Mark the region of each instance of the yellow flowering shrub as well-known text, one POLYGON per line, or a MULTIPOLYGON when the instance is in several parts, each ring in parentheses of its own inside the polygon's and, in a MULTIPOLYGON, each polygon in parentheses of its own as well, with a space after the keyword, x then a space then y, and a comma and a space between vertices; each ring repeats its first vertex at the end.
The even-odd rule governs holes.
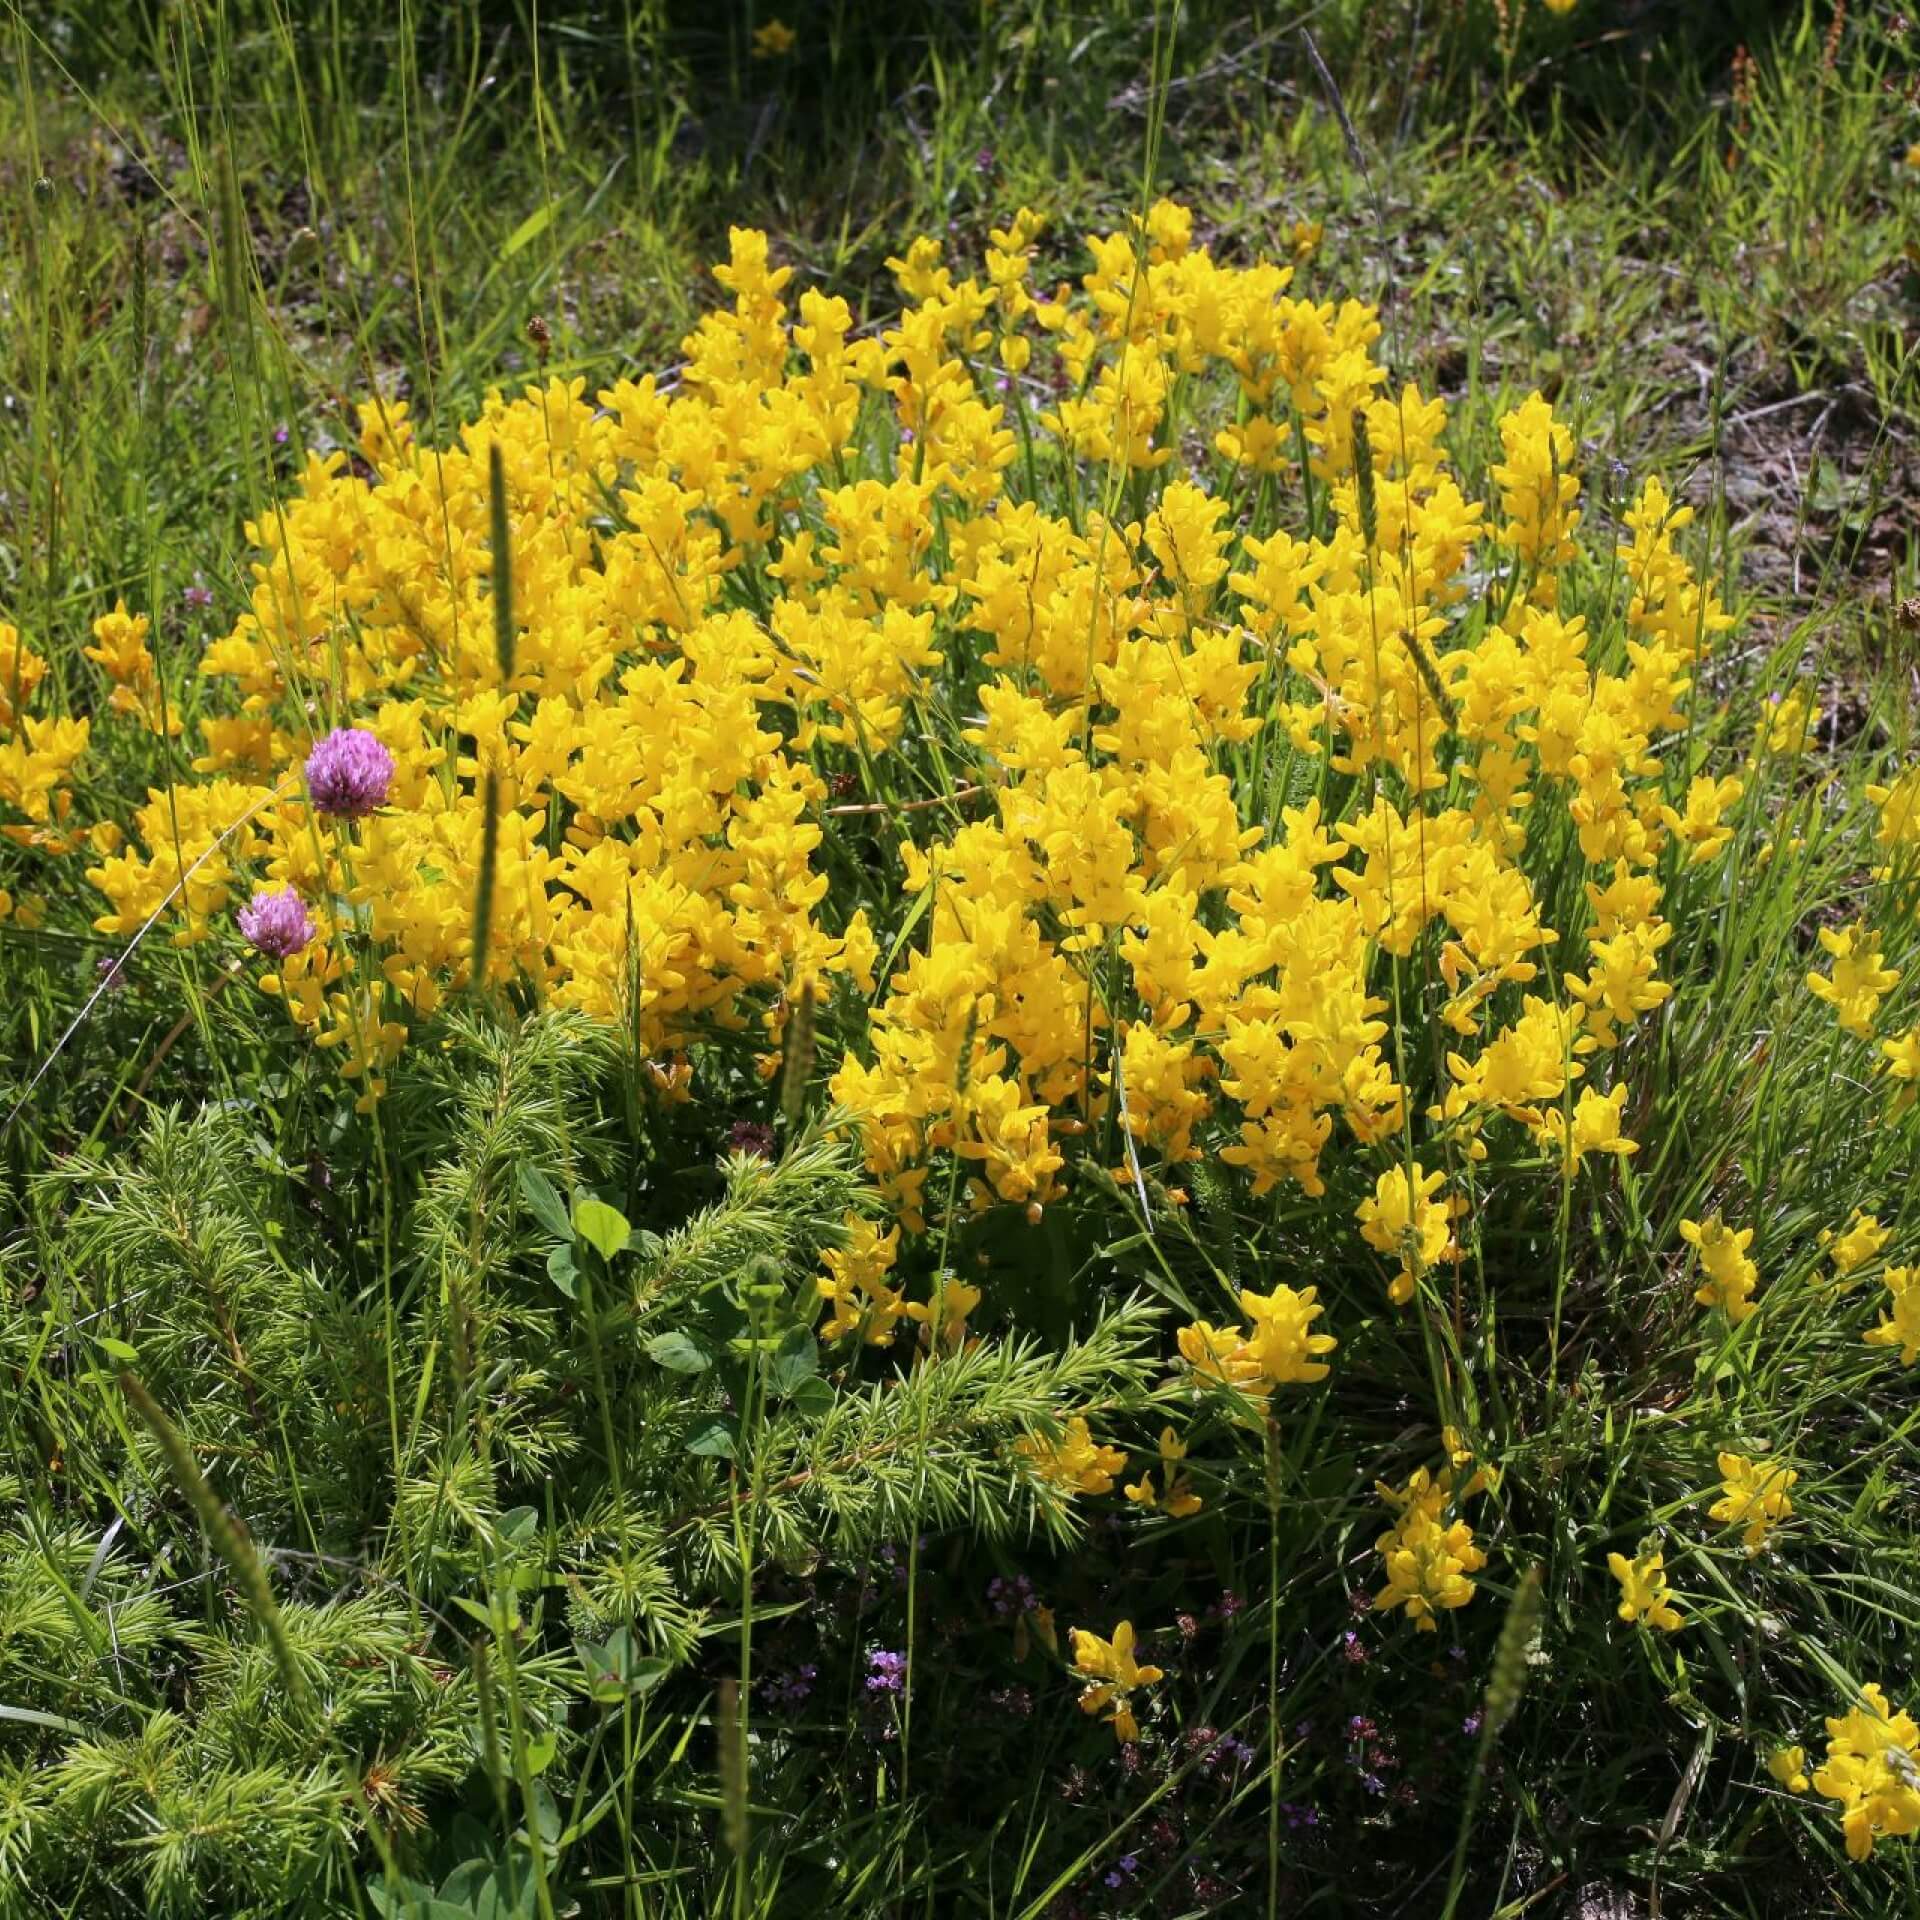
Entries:
MULTIPOLYGON (((923 1230, 931 1161, 954 1155, 972 1206, 1046 1207, 1113 1130, 1156 1168, 1215 1154, 1261 1193, 1322 1194, 1327 1153, 1385 1154, 1410 1117, 1389 1039, 1387 972, 1430 941, 1446 979, 1453 1049, 1427 1161, 1391 1155, 1357 1217, 1399 1303, 1458 1252, 1444 1162, 1484 1155, 1486 1132, 1514 1122, 1571 1164, 1634 1152, 1607 1057, 1667 995, 1659 865, 1669 840, 1693 863, 1723 857, 1738 780, 1700 777, 1670 806, 1656 753, 1726 615, 1674 545, 1690 514, 1651 480, 1626 515, 1627 651, 1604 665, 1559 590, 1583 524, 1572 436, 1537 394, 1504 419, 1490 502, 1468 501, 1450 467, 1442 402, 1387 381, 1372 309, 1296 297, 1290 263, 1219 263, 1166 202, 1137 231, 1091 237, 1089 271, 1047 294, 1031 284, 1041 222, 1022 209, 967 274, 924 239, 893 261, 905 310, 871 335, 839 298, 795 287, 762 234, 739 230, 678 380, 552 381, 488 404, 448 445, 428 445, 402 402, 363 404, 357 454, 309 455, 296 492, 257 527, 252 606, 200 662, 227 702, 200 717, 199 780, 138 815, 128 847, 93 867, 105 932, 128 936, 158 911, 182 944, 213 937, 246 886, 293 888, 317 916, 315 936, 262 983, 375 1099, 385 1066, 446 997, 481 979, 630 1027, 678 1088, 706 1033, 757 1033, 769 1066, 796 1001, 843 980, 873 1003, 829 1081, 903 1227, 923 1230), (898 823, 895 924, 835 900, 822 861, 840 793, 920 787, 917 812, 866 802, 898 823), (1531 814, 1556 793, 1596 871, 1585 915, 1551 926, 1524 864, 1531 814), (393 764, 380 804, 348 816, 319 805, 301 768, 326 723, 372 734, 393 764), (1303 447, 1327 523, 1302 537, 1256 514, 1303 447), (1469 577, 1491 567, 1508 582, 1491 613, 1469 617, 1469 577), (1264 811, 1264 788, 1315 769, 1313 794, 1264 811), (498 461, 510 555, 492 552, 490 469, 498 461), (1202 423, 1212 460, 1181 465, 1187 421, 1202 423), (510 636, 499 645, 493 596, 510 575, 510 636)), ((115 611, 95 653, 120 692, 140 700, 140 623, 115 611)), ((856 1293, 885 1308, 851 1259, 836 1312, 856 1293)))
MULTIPOLYGON (((1601 514, 1585 496, 1573 424, 1533 392, 1496 420, 1483 498, 1455 466, 1445 402, 1390 377, 1373 308, 1295 289, 1319 236, 1295 233, 1286 259, 1216 260, 1185 209, 1165 201, 1127 229, 1088 236, 1077 277, 1040 284, 1041 219, 1019 209, 971 264, 923 236, 890 259, 900 309, 871 329, 739 229, 677 371, 494 393, 456 433, 429 437, 398 400, 362 404, 354 451, 309 454, 291 494, 258 522, 248 609, 204 651, 183 779, 88 834, 101 933, 254 946, 258 988, 350 1081, 364 1111, 451 998, 474 989, 619 1027, 662 1104, 693 1102, 818 1048, 832 1126, 856 1145, 881 1211, 849 1213, 800 1293, 836 1368, 969 1365, 1022 1280, 965 1269, 955 1243, 990 1225, 1020 1235, 1119 1194, 1154 1249, 1264 1206, 1260 1266, 1214 1265, 1223 1306, 1185 1305, 1157 1398, 1263 1439, 1275 1520, 1283 1428, 1309 1397, 1373 1383, 1370 1341, 1424 1339, 1441 1463, 1395 1465, 1372 1608, 1429 1632, 1468 1604, 1509 1526, 1497 1448, 1467 1442, 1486 1417, 1462 1289, 1485 1286, 1485 1211, 1542 1222, 1642 1229, 1644 1162, 1673 1165, 1640 1064, 1682 1016, 1712 902, 1804 855, 1796 827, 1757 845, 1756 812, 1819 744, 1821 692, 1796 685, 1731 761, 1696 739, 1732 617, 1683 550, 1694 512, 1654 477, 1601 514)), ((1759 1193, 1730 1224, 1718 1167, 1645 1234, 1648 1267, 1692 1341, 1746 1348, 1806 1291, 1759 1193)), ((1009 1446, 1019 1473, 1053 1508, 1121 1493, 1129 1523, 1219 1517, 1171 1423, 1133 1480, 1106 1402, 1066 1395, 1009 1446)), ((1811 1014, 1897 1118, 1920 1090, 1920 1027, 1883 1038, 1905 948, 1878 908, 1800 933, 1811 1014)), ((65 834, 88 724, 48 712, 43 659, 0 627, 0 795, 15 839, 65 834)), ((177 732, 139 618, 118 605, 86 648, 109 714, 158 737, 177 732)), ((1794 1470, 1724 1450, 1708 1514, 1755 1557, 1793 1516, 1794 1470)), ((1857 1708, 1815 1785, 1847 1803, 1847 1838, 1912 1830, 1857 1708)), ((1072 1640, 1082 1705, 1135 1741, 1134 1695, 1157 1680, 1126 1624, 1072 1640)), ((1604 1557, 1619 1620, 1677 1632, 1666 1554, 1738 1551, 1706 1538, 1604 1557)), ((1912 769, 1865 789, 1881 878, 1907 870, 1920 837, 1912 769)), ((1887 1266, 1883 1319, 1846 1339, 1920 1355, 1920 1285, 1887 1266)), ((1894 1229, 1864 1209, 1822 1240, 1841 1279, 1878 1260, 1894 1229)), ((754 52, 783 59, 794 36, 770 20, 754 52)))

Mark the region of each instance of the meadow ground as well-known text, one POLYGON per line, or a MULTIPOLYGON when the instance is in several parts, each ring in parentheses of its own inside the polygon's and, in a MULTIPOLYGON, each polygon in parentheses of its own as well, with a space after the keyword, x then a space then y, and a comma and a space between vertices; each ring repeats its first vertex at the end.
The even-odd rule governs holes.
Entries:
POLYGON ((1892 5, 1391 0, 1391 4, 591 6, 5 0, 0 186, 0 1914, 453 1915, 1906 1915, 1920 1910, 1915 1358, 1920 1358, 1919 477, 1920 35, 1892 5))

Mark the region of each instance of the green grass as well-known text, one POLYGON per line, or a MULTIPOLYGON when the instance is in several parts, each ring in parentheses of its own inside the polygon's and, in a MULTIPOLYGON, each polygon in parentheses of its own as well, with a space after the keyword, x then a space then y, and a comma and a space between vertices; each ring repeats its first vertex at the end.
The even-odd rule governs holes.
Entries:
MULTIPOLYGON (((355 399, 404 397, 431 443, 538 375, 606 384, 678 363, 732 224, 765 227, 781 259, 878 328, 901 306, 884 262, 924 230, 968 260, 1018 204, 1047 213, 1040 285, 1084 271, 1083 234, 1123 226, 1149 172, 1223 260, 1289 252, 1296 222, 1324 224, 1307 287, 1381 302, 1394 374, 1447 397, 1462 489, 1487 495, 1502 413, 1540 387, 1575 432, 1592 526, 1610 526, 1651 469, 1699 508, 1688 553, 1743 618, 1664 753, 1671 791, 1743 754, 1770 696, 1809 676, 1830 708, 1812 758, 1755 777, 1733 864, 1668 875, 1676 997, 1629 1053, 1635 1161, 1561 1187, 1510 1140, 1475 1188, 1469 1258, 1418 1320, 1392 1314, 1351 1216, 1386 1158, 1342 1162, 1326 1202, 1105 1156, 1041 1220, 953 1208, 904 1264, 987 1276, 986 1342, 960 1360, 897 1375, 817 1349, 811 1277, 867 1188, 798 1057, 786 1110, 737 1037, 712 1036, 694 1106, 661 1105, 628 1038, 476 995, 410 1047, 375 1123, 222 950, 96 934, 87 855, 0 841, 0 1340, 10 1387, 0 1485, 0 1914, 977 1914, 1428 1913, 1905 1914, 1918 1898, 1909 1842, 1850 1866, 1829 1807, 1776 1789, 1763 1760, 1874 1680, 1907 1705, 1920 1574, 1910 1376, 1861 1339, 1879 1282, 1836 1296, 1819 1232, 1876 1210, 1912 1260, 1914 1133, 1804 986, 1817 930, 1877 901, 1903 1027, 1920 981, 1913 901, 1868 880, 1864 786, 1912 760, 1917 275, 1912 37, 1881 9, 1581 7, 1505 30, 1483 4, 1290 7, 795 6, 792 55, 753 58, 754 9, 225 3, 127 9, 61 0, 0 18, 0 610, 50 661, 44 708, 99 715, 73 818, 112 821, 179 781, 212 692, 196 657, 248 604, 253 539, 313 449, 351 445, 355 399), (1431 1461, 1440 1419, 1464 1423, 1504 1475, 1474 1519, 1491 1559, 1475 1602, 1430 1639, 1354 1605, 1379 1583, 1374 1486, 1431 1461), (1168 1373, 1172 1324, 1282 1279, 1320 1285, 1341 1340, 1335 1388, 1251 1429, 1168 1373), (1208 1503, 1190 1522, 1043 1498, 1010 1447, 1083 1408, 1143 1460, 1173 1419, 1208 1503), (1133 1758, 1074 1710, 1064 1633, 1129 1617, 1170 1672, 1133 1758), (107 724, 87 629, 119 597, 145 611, 182 742, 107 724), (1797 1462, 1796 1524, 1757 1562, 1701 1519, 1718 1449, 1766 1447, 1797 1462), (1755 1229, 1766 1312, 1731 1331, 1691 1306, 1677 1226, 1716 1207, 1755 1229), (1691 1623, 1670 1641, 1618 1627, 1604 1558, 1659 1530, 1691 1623), (779 1158, 727 1154, 740 1120, 775 1129, 779 1158), (874 1685, 876 1650, 908 1657, 906 1693, 874 1685)), ((919 935, 887 865, 900 822, 930 840, 938 811, 830 820, 820 863, 904 955, 919 935)), ((890 810, 951 791, 953 767, 908 749, 843 767, 848 805, 890 810)), ((1406 966, 1401 1075, 1423 1102, 1445 1088, 1429 955, 1406 966)), ((1535 824, 1545 917, 1577 924, 1584 867, 1557 801, 1535 824)), ((1601 538, 1577 585, 1595 633, 1616 650, 1624 593, 1601 538)), ((817 1044, 830 1067, 865 1019, 856 995, 823 1006, 817 1044)), ((1262 758, 1239 768, 1250 814, 1304 796, 1262 758)), ((936 711, 965 713, 984 672, 971 660, 936 711)))

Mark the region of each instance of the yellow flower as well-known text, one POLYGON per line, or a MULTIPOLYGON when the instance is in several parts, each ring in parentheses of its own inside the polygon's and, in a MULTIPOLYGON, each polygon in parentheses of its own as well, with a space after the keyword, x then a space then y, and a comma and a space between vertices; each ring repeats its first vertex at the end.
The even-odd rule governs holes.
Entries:
POLYGON ((1623 1082, 1604 1095, 1592 1088, 1583 1088, 1573 1110, 1571 1130, 1559 1109, 1549 1109, 1542 1115, 1542 1130, 1546 1138, 1562 1143, 1569 1166, 1578 1167, 1587 1153, 1606 1153, 1622 1158, 1638 1153, 1640 1145, 1620 1132, 1627 1090, 1623 1082))
POLYGON ((1776 755, 1797 756, 1804 753, 1812 743, 1822 718, 1818 696, 1797 685, 1775 704, 1769 716, 1766 740, 1768 751, 1776 755))
POLYGON ((1332 1336, 1311 1332, 1311 1324, 1323 1311, 1316 1301, 1317 1288, 1295 1289, 1281 1284, 1265 1295, 1243 1289, 1239 1302, 1251 1325, 1222 1329, 1200 1320, 1180 1330, 1177 1343, 1183 1356, 1197 1373, 1261 1397, 1281 1383, 1319 1383, 1331 1370, 1318 1356, 1333 1351, 1338 1343, 1332 1336))
POLYGON ((1817 937, 1834 962, 1831 977, 1809 971, 1805 980, 1812 994, 1834 1007, 1841 1027, 1848 1032, 1870 1040, 1879 1003, 1900 978, 1899 971, 1883 966, 1879 937, 1861 923, 1838 931, 1822 928, 1817 937))
POLYGON ((1741 779, 1729 775, 1717 781, 1707 776, 1697 776, 1689 784, 1684 812, 1662 804, 1659 810, 1661 820, 1675 837, 1691 848, 1690 864, 1702 864, 1723 849, 1732 837, 1732 828, 1724 823, 1722 816, 1744 791, 1741 779))
POLYGON ((1693 1296, 1702 1307, 1723 1309, 1731 1324, 1738 1325, 1756 1309, 1750 1297, 1758 1280, 1758 1266, 1745 1254, 1755 1235, 1752 1228, 1737 1230, 1727 1228, 1717 1210, 1704 1223, 1683 1219, 1680 1225, 1681 1237, 1699 1252, 1701 1268, 1706 1277, 1693 1296))
POLYGON ((784 56, 791 52, 797 41, 796 30, 775 16, 753 30, 751 51, 754 58, 760 59, 784 56))
POLYGON ((1620 1585, 1623 1594, 1617 1610, 1620 1620, 1653 1626, 1669 1632, 1679 1630, 1686 1622, 1671 1602, 1663 1566, 1663 1554, 1657 1550, 1631 1559, 1615 1551, 1608 1555, 1608 1568, 1620 1585))
POLYGON ((1838 1276, 1845 1278, 1874 1257, 1891 1237, 1891 1229, 1882 1227, 1877 1218, 1856 1209, 1847 1228, 1837 1235, 1830 1229, 1822 1229, 1818 1237, 1819 1244, 1828 1250, 1838 1276))
POLYGON ((897 1256, 900 1233, 898 1225, 883 1233, 876 1222, 850 1213, 844 1219, 844 1242, 822 1254, 828 1275, 815 1281, 818 1297, 833 1310, 818 1330, 823 1340, 836 1341, 855 1331, 870 1345, 890 1346, 898 1322, 915 1311, 885 1279, 897 1256))
POLYGON ((32 700, 48 669, 46 660, 23 642, 15 626, 0 621, 0 732, 12 732, 16 727, 27 703, 32 700))
POLYGON ((1887 1308, 1889 1316, 1863 1335, 1866 1344, 1899 1348, 1901 1365, 1911 1368, 1920 1358, 1920 1279, 1920 1269, 1904 1266, 1891 1266, 1881 1275, 1888 1292, 1887 1308))
POLYGON ((1421 1631, 1436 1631, 1438 1612, 1468 1605, 1475 1591, 1470 1575, 1487 1564, 1465 1519, 1451 1517, 1451 1474, 1444 1470, 1436 1477, 1422 1467, 1397 1491, 1381 1484, 1377 1489, 1384 1502, 1400 1511, 1400 1519, 1375 1542, 1386 1568, 1387 1584, 1373 1596, 1372 1607, 1383 1612, 1401 1606, 1421 1631))
POLYGON ((1842 1829, 1847 1853, 1855 1861, 1868 1859, 1878 1838, 1910 1835, 1920 1828, 1920 1729, 1908 1713, 1894 1710, 1878 1685, 1868 1684, 1861 1688, 1860 1702, 1841 1717, 1827 1717, 1828 1750, 1825 1761, 1812 1777, 1813 1789, 1840 1804, 1842 1829))
POLYGON ((1154 1684, 1164 1677, 1161 1667, 1135 1662, 1135 1631, 1129 1620, 1117 1624, 1109 1641, 1087 1629, 1072 1629, 1071 1638, 1075 1668, 1090 1681, 1079 1697, 1080 1710, 1091 1715, 1105 1710, 1119 1742, 1128 1743, 1139 1740, 1139 1729, 1129 1696, 1136 1690, 1154 1684))
POLYGON ((1896 1113, 1903 1111, 1920 1095, 1920 1024, 1903 1034, 1881 1043, 1883 1069, 1896 1084, 1897 1089, 1893 1106, 1896 1113))
POLYGON ((1709 1516, 1729 1526, 1743 1526, 1743 1541, 1750 1557, 1764 1548, 1771 1529, 1793 1516, 1794 1508, 1788 1492, 1798 1479, 1797 1472, 1766 1461, 1756 1461, 1728 1450, 1717 1455, 1717 1466, 1721 1477, 1722 1497, 1709 1508, 1709 1516))
POLYGON ((1417 1160, 1410 1169, 1399 1165, 1378 1178, 1373 1196, 1363 1201, 1357 1211, 1363 1239, 1381 1253, 1398 1256, 1402 1269, 1389 1288, 1389 1300, 1402 1305, 1413 1297, 1419 1275, 1455 1252, 1450 1225, 1454 1205, 1435 1198, 1444 1184, 1444 1172, 1426 1173, 1417 1160))
POLYGON ((1064 1422, 1060 1437, 1056 1441, 1039 1435, 1026 1435, 1015 1443, 1016 1451, 1025 1458, 1036 1476, 1066 1494, 1104 1494, 1112 1491, 1116 1475, 1124 1469, 1128 1458, 1124 1451, 1093 1440, 1086 1418, 1075 1415, 1064 1422))
POLYGON ((1810 1783, 1806 1770, 1805 1748, 1796 1744, 1773 1749, 1768 1758, 1767 1767, 1772 1778, 1792 1793, 1802 1793, 1808 1790, 1810 1783))
POLYGON ((1258 1369, 1257 1391, 1281 1383, 1315 1383, 1326 1378, 1330 1369, 1316 1357, 1334 1350, 1338 1342, 1331 1336, 1310 1331, 1311 1323, 1324 1311, 1316 1302, 1316 1287, 1298 1291, 1281 1284, 1265 1295, 1243 1289, 1239 1301, 1250 1322, 1242 1350, 1258 1369))
POLYGON ((1186 1455, 1186 1447, 1170 1426, 1163 1428, 1158 1445, 1166 1483, 1164 1499, 1156 1491, 1152 1472, 1144 1472, 1139 1482, 1126 1484, 1124 1491, 1128 1500, 1148 1508, 1163 1505, 1172 1518, 1184 1518, 1203 1509, 1204 1502, 1193 1490, 1190 1482, 1178 1467, 1186 1455))

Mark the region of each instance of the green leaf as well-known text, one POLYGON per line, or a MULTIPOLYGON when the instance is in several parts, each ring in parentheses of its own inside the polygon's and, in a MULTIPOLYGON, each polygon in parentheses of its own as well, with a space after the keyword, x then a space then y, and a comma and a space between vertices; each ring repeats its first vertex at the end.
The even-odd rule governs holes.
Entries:
POLYGON ((725 1420, 716 1418, 698 1430, 687 1444, 687 1451, 697 1456, 730 1459, 735 1458, 736 1440, 732 1425, 725 1420))
POLYGON ((523 1202, 550 1234, 562 1241, 572 1240, 574 1230, 562 1197, 551 1181, 536 1168, 523 1164, 518 1171, 518 1187, 523 1202))
POLYGON ((602 1646, 584 1641, 575 1643, 591 1697, 599 1704, 616 1703, 630 1692, 645 1692, 658 1684, 671 1670, 671 1662, 658 1656, 639 1655, 629 1628, 618 1628, 602 1646))
POLYGON ((791 1403, 805 1418, 818 1420, 833 1410, 836 1397, 832 1388, 825 1380, 816 1375, 801 1382, 791 1396, 791 1403))
POLYGON ((817 1375, 819 1367, 818 1343, 812 1332, 805 1328, 792 1328, 784 1337, 768 1365, 768 1387, 773 1394, 783 1398, 793 1395, 804 1383, 817 1375))
POLYGON ((582 1198, 575 1202, 572 1215, 573 1232, 594 1247, 608 1263, 627 1246, 631 1231, 628 1221, 617 1208, 593 1198, 582 1198))
POLYGON ((571 1243, 554 1246, 549 1252, 546 1267, 549 1277, 570 1301, 577 1298, 578 1273, 574 1263, 571 1243))
POLYGON ((435 1903, 432 1887, 402 1875, 394 1882, 384 1877, 367 1885, 366 1892, 374 1910, 388 1920, 400 1920, 431 1911, 435 1903))
POLYGON ((540 1531, 540 1512, 532 1506, 522 1505, 504 1512, 496 1523, 502 1541, 515 1545, 529 1543, 537 1539, 540 1531))
POLYGON ((708 1370, 713 1363, 710 1355, 685 1332, 669 1331, 646 1341, 644 1351, 658 1364, 676 1373, 695 1374, 708 1370))
POLYGON ((34 1709, 0 1704, 0 1721, 41 1727, 77 1736, 85 1736, 90 1730, 81 1723, 61 1715, 34 1709))
POLYGON ((507 259, 514 256, 542 233, 551 222, 556 210, 555 202, 549 201, 521 222, 507 240, 501 250, 501 259, 507 259))
POLYGON ((439 1899, 472 1910, 478 1896, 491 1882, 494 1864, 490 1858, 482 1856, 463 1861, 448 1873, 439 1890, 439 1899))
POLYGON ((137 1350, 130 1344, 109 1336, 96 1335, 93 1342, 103 1353, 121 1365, 137 1364, 139 1357, 137 1350))

